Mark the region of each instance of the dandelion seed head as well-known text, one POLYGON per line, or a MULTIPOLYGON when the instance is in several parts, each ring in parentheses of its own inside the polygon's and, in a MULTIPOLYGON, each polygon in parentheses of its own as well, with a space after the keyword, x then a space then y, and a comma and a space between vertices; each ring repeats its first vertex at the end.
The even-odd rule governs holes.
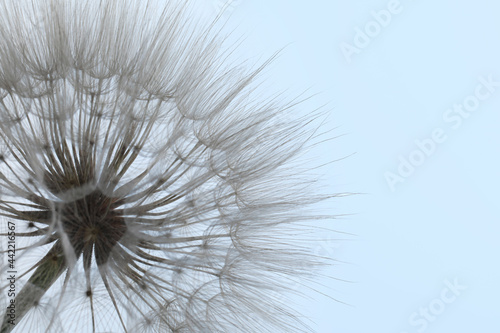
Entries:
POLYGON ((58 332, 112 331, 145 332, 298 332, 308 330, 285 306, 285 300, 268 295, 286 291, 287 280, 281 277, 307 275, 317 261, 295 238, 304 229, 295 222, 307 222, 317 217, 300 209, 323 199, 308 190, 306 177, 298 177, 294 162, 311 134, 302 120, 288 121, 279 117, 290 108, 273 99, 254 104, 252 93, 261 68, 247 71, 223 65, 224 50, 210 26, 200 31, 189 17, 188 6, 171 0, 158 14, 151 1, 130 1, 124 4, 112 0, 79 2, 23 0, 1 2, 0 55, 0 230, 5 237, 8 223, 16 223, 18 268, 17 319, 23 326, 10 327, 4 318, 0 332, 25 332, 38 316, 44 316, 39 330, 58 332))

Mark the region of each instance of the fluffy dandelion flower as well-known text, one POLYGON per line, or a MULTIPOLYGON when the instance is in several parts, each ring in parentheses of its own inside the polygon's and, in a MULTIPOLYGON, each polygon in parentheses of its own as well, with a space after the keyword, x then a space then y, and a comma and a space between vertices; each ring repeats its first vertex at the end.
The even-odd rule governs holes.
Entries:
POLYGON ((69 1, 7 0, 0 4, 0 222, 2 245, 2 332, 292 332, 308 330, 286 306, 285 292, 290 279, 307 274, 316 263, 301 242, 302 222, 317 218, 302 209, 320 199, 311 194, 294 161, 312 133, 304 129, 304 120, 291 122, 279 117, 293 105, 280 106, 275 100, 255 101, 254 81, 260 70, 248 71, 224 65, 226 54, 210 28, 198 32, 183 6, 168 4, 159 13, 151 1, 69 1))

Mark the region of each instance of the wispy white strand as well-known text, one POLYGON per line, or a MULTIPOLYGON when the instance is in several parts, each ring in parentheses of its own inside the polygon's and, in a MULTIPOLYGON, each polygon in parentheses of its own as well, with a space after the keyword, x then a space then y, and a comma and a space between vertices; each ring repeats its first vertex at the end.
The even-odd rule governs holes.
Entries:
MULTIPOLYGON (((0 2, 0 225, 4 256, 8 222, 16 224, 17 310, 16 326, 10 325, 4 315, 0 332, 19 332, 305 332, 310 330, 286 304, 289 281, 309 281, 315 268, 323 263, 307 246, 308 222, 331 217, 314 214, 313 205, 324 199, 301 161, 302 152, 314 142, 316 113, 296 121, 282 116, 291 113, 297 102, 282 103, 279 98, 261 100, 255 95, 259 75, 266 64, 252 71, 228 63, 230 51, 226 51, 214 25, 203 28, 198 27, 189 6, 174 0, 161 7, 151 1, 115 1, 12 0, 0 2)), ((0 290, 4 295, 9 287, 2 281, 0 290)), ((1 271, 8 269, 5 259, 1 271)))

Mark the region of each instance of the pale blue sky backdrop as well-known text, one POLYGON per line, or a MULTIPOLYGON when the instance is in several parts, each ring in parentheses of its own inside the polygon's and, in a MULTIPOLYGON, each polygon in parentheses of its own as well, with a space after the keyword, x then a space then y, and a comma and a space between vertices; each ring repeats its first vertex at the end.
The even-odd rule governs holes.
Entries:
MULTIPOLYGON (((281 47, 289 45, 268 72, 279 89, 290 88, 290 94, 309 88, 311 93, 320 93, 315 100, 305 104, 303 110, 324 103, 332 110, 328 125, 337 128, 333 133, 345 135, 323 146, 325 161, 357 153, 329 167, 329 184, 335 192, 349 191, 366 193, 335 201, 335 213, 352 215, 336 221, 334 228, 357 235, 341 242, 331 241, 323 253, 331 253, 345 263, 332 267, 327 274, 354 282, 348 283, 325 279, 330 295, 350 305, 337 303, 324 297, 316 297, 302 305, 313 318, 312 326, 320 333, 498 332, 500 307, 500 247, 499 200, 500 176, 500 4, 489 0, 463 1, 386 0, 360 1, 237 0, 227 8, 228 27, 246 35, 244 44, 249 56, 268 56, 281 47)), ((204 0, 208 11, 216 12, 218 0, 204 0)))

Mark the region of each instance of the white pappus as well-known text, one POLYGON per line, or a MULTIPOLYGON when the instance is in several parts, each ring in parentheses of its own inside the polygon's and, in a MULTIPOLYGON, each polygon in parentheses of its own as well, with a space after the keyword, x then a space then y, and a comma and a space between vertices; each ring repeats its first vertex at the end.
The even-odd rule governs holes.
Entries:
MULTIPOLYGON (((313 144, 316 127, 311 125, 320 113, 294 121, 282 116, 292 111, 297 102, 282 103, 278 98, 261 100, 254 94, 258 76, 264 66, 249 71, 225 62, 230 50, 224 48, 214 25, 201 28, 186 4, 174 0, 158 7, 151 1, 93 0, 89 1, 37 0, 7 0, 0 3, 0 228, 3 260, 1 272, 16 271, 13 295, 2 303, 1 332, 301 332, 310 330, 287 305, 286 292, 289 281, 307 280, 324 260, 314 255, 306 241, 309 222, 329 218, 314 212, 313 205, 328 197, 315 192, 315 185, 300 159, 302 151, 313 144), (10 237, 15 240, 15 256, 7 257, 10 237), (14 318, 8 314, 9 301, 15 304, 14 318)), ((4 299, 12 285, 2 278, 0 290, 4 299)))

